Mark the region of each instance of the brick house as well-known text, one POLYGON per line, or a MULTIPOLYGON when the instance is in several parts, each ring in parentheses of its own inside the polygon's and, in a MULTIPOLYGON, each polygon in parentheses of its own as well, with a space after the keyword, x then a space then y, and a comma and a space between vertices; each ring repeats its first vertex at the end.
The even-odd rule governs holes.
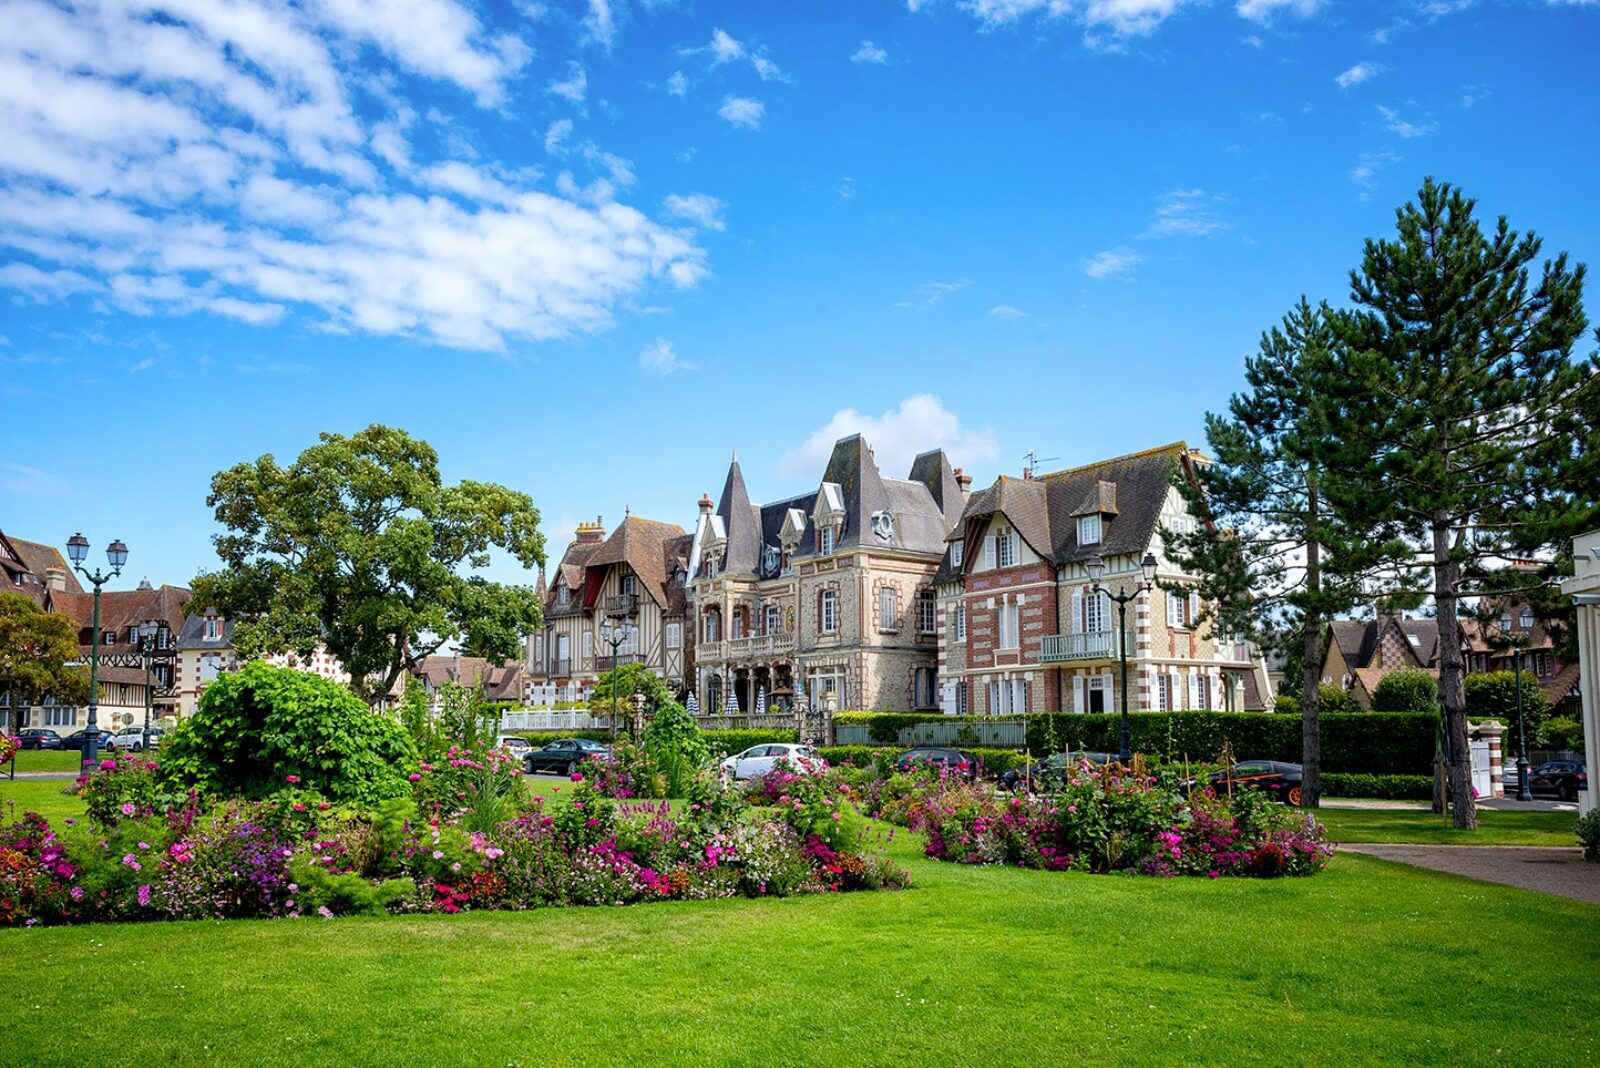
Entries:
POLYGON ((737 457, 730 464, 719 502, 702 496, 690 563, 691 613, 696 632, 696 690, 703 709, 720 709, 731 696, 746 713, 763 690, 774 707, 786 707, 802 694, 813 706, 831 694, 839 709, 908 710, 937 708, 937 618, 932 580, 944 550, 944 539, 965 506, 966 483, 941 450, 917 455, 906 479, 887 477, 880 470, 868 443, 858 434, 837 441, 816 490, 759 506, 751 502, 737 457))
POLYGON ((1027 712, 1109 712, 1119 709, 1120 658, 1116 607, 1105 594, 1094 594, 1085 564, 1096 555, 1105 563, 1104 589, 1128 591, 1140 584, 1145 554, 1157 557, 1157 582, 1178 587, 1143 591, 1128 605, 1130 710, 1262 710, 1270 693, 1262 660, 1242 642, 1220 640, 1198 623, 1198 598, 1182 588, 1194 580, 1164 556, 1159 531, 1195 522, 1170 481, 1173 470, 1204 461, 1181 442, 1044 476, 1003 477, 971 497, 937 571, 940 702, 946 714, 1009 714, 1027 712))

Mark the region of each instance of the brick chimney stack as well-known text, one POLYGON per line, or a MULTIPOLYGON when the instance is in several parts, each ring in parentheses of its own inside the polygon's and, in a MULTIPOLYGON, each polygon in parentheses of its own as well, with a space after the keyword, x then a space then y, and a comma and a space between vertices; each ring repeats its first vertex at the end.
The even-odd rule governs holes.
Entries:
POLYGON ((961 467, 956 467, 953 472, 960 490, 964 496, 970 494, 970 487, 973 480, 971 476, 966 474, 961 467))
POLYGON ((707 516, 711 515, 714 509, 714 505, 708 494, 703 494, 698 503, 699 513, 703 516, 707 516))
POLYGON ((579 544, 599 543, 604 537, 603 517, 597 516, 593 523, 580 523, 575 532, 575 542, 579 544))
POLYGON ((55 592, 66 592, 68 572, 60 567, 46 567, 44 574, 45 584, 48 589, 55 592))

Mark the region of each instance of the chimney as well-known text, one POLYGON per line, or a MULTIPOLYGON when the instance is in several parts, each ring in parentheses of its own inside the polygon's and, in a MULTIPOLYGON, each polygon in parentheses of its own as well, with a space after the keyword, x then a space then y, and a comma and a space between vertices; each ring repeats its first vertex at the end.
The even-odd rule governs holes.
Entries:
POLYGON ((596 543, 603 540, 604 534, 603 519, 598 515, 593 523, 580 523, 577 527, 575 533, 575 542, 579 544, 587 544, 596 543))
POLYGON ((142 591, 148 591, 152 589, 147 577, 143 577, 137 587, 137 590, 142 591))
POLYGON ((713 511, 714 505, 708 494, 703 494, 698 503, 699 513, 703 516, 709 516, 713 511))
POLYGON ((973 481, 971 476, 964 473, 963 468, 957 467, 954 470, 954 475, 961 491, 964 495, 970 493, 970 487, 973 481))
POLYGON ((1025 465, 1022 471, 1022 479, 1025 481, 1032 481, 1034 477, 1033 470, 1031 465, 1025 465))
POLYGON ((67 582, 68 573, 65 569, 57 567, 46 567, 44 574, 45 584, 48 589, 55 592, 66 592, 67 582))

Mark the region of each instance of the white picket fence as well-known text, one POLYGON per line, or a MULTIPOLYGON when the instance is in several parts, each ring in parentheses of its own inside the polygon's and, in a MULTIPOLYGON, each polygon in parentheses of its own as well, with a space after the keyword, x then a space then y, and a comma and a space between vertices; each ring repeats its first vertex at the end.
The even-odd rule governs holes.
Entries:
POLYGON ((542 710, 519 710, 502 713, 500 725, 501 732, 514 733, 519 731, 540 732, 549 731, 562 732, 610 727, 605 717, 597 717, 585 710, 558 711, 542 710))

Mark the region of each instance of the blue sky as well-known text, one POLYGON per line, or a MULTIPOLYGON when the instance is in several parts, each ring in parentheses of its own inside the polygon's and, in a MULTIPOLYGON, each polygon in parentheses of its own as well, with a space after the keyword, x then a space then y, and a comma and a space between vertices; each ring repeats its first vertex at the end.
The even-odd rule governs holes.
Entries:
POLYGON ((500 481, 534 496, 557 554, 579 519, 634 513, 690 525, 700 493, 716 494, 735 448, 755 495, 767 500, 814 485, 832 437, 863 429, 893 475, 919 450, 941 444, 983 484, 1034 448, 1064 466, 1200 434, 1204 411, 1223 407, 1258 336, 1302 294, 1341 301, 1364 237, 1381 235, 1427 173, 1459 184, 1493 213, 1590 263, 1600 249, 1593 176, 1600 161, 1599 5, 1526 2, 1349 4, 1325 0, 1002 0, 767 4, 554 0, 476 7, 456 0, 53 4, 0 2, 0 530, 43 541, 126 539, 130 580, 181 583, 214 562, 205 496, 213 472, 268 451, 288 460, 323 431, 399 424, 438 448, 447 477, 500 481))

